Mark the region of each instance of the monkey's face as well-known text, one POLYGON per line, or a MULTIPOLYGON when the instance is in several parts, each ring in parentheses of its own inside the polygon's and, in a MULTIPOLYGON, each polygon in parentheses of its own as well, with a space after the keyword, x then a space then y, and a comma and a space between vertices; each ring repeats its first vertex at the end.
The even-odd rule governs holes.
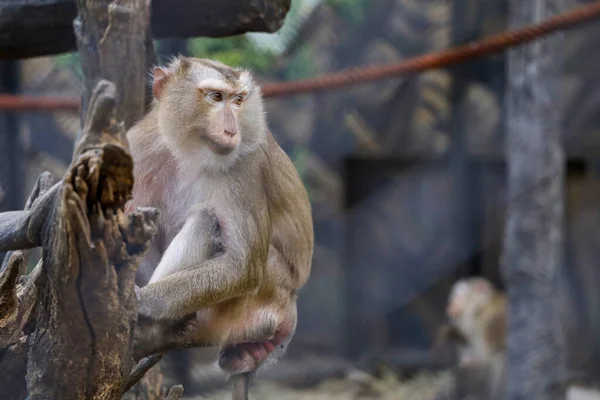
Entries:
POLYGON ((224 156, 230 154, 233 150, 237 148, 240 142, 239 127, 239 112, 248 94, 247 91, 238 92, 227 86, 220 85, 220 82, 203 81, 200 85, 199 92, 200 101, 205 102, 200 108, 205 110, 206 116, 206 126, 200 137, 204 140, 208 148, 216 154, 224 156))
POLYGON ((450 294, 446 311, 447 316, 452 320, 457 320, 466 314, 474 312, 489 302, 492 295, 492 285, 483 278, 475 277, 474 278, 464 279, 457 282, 453 287, 450 294))
POLYGON ((450 293, 447 306, 446 313, 449 319, 453 320, 457 320, 461 316, 465 309, 467 305, 468 301, 468 287, 466 282, 460 282, 460 281, 455 284, 450 293))
POLYGON ((164 76, 169 80, 160 91, 159 108, 159 128, 176 152, 183 155, 195 164, 211 165, 223 169, 232 165, 238 157, 254 150, 265 137, 266 125, 260 92, 248 71, 233 69, 215 61, 195 59, 180 59, 170 65, 164 76))

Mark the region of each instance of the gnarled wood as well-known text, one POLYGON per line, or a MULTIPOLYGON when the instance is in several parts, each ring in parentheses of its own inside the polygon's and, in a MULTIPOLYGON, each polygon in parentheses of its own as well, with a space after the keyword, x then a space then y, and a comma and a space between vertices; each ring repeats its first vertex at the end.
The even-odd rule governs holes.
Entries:
POLYGON ((27 249, 40 246, 42 242, 42 237, 49 222, 47 218, 52 207, 53 203, 58 187, 58 185, 49 190, 35 202, 29 210, 7 212, 0 214, 0 252, 21 249, 27 249))
POLYGON ((0 348, 5 348, 19 341, 24 327, 28 322, 38 296, 38 291, 36 285, 36 281, 40 275, 41 267, 41 263, 39 263, 29 276, 25 277, 19 282, 25 271, 24 258, 22 253, 19 251, 13 253, 7 263, 7 267, 0 276, 0 348))
POLYGON ((125 391, 129 390, 132 387, 153 367, 162 359, 164 354, 161 353, 153 355, 140 360, 133 370, 130 376, 129 381, 125 387, 125 391))
MULTIPOLYGON (((29 210, 33 207, 36 200, 42 196, 49 190, 51 189, 54 183, 54 178, 50 172, 43 172, 38 178, 30 195, 27 200, 25 205, 24 210, 29 210)), ((6 255, 3 263, 0 268, 0 272, 4 270, 6 266, 6 264, 10 259, 12 251, 8 251, 6 255)), ((27 251, 22 251, 23 261, 23 266, 26 266, 29 252, 27 251)))
MULTIPOLYGON (((282 26, 292 0, 152 0, 152 28, 155 38, 181 38, 205 36, 218 37, 240 34, 247 32, 275 32, 282 26)), ((0 60, 25 58, 70 52, 76 49, 76 39, 73 34, 72 23, 77 13, 76 0, 13 0, 0 2, 0 60)))
POLYGON ((147 73, 151 64, 154 60, 152 44, 148 39, 150 11, 150 0, 137 0, 125 2, 108 0, 77 0, 78 15, 74 22, 74 28, 83 71, 85 76, 85 89, 82 96, 82 115, 86 114, 90 95, 99 80, 106 79, 114 83, 118 89, 116 118, 128 128, 143 115, 147 104, 146 94, 147 73))
POLYGON ((123 214, 123 207, 129 197, 133 183, 132 160, 128 150, 122 125, 115 122, 115 89, 113 84, 101 80, 94 94, 85 130, 77 145, 72 165, 57 189, 56 198, 48 218, 53 221, 42 241, 44 251, 42 275, 44 284, 40 288, 40 301, 37 314, 36 329, 31 338, 27 371, 27 386, 29 398, 119 398, 128 379, 133 364, 131 337, 137 315, 137 301, 134 291, 134 279, 138 263, 149 241, 156 232, 155 222, 157 214, 153 209, 141 210, 129 216, 123 214), (108 123, 101 130, 101 122, 108 123))
POLYGON ((183 393, 183 386, 179 385, 176 385, 171 388, 165 400, 176 400, 180 398, 183 393))

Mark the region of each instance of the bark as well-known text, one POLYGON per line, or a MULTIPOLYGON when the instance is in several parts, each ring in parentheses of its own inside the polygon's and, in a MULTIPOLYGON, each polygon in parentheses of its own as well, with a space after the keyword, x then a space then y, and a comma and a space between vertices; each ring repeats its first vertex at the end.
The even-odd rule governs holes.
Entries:
MULTIPOLYGON (((204 36, 219 37, 241 34, 247 32, 275 32, 282 26, 291 4, 291 0, 152 0, 152 29, 155 38, 183 38, 204 36)), ((76 50, 76 40, 72 28, 72 23, 77 13, 76 0, 12 0, 0 3, 0 60, 25 58, 57 54, 76 50)))
MULTIPOLYGON (((559 36, 553 35, 510 51, 508 58, 509 68, 507 94, 508 128, 506 142, 508 169, 508 191, 509 199, 503 259, 503 271, 506 284, 509 306, 507 349, 507 376, 506 399, 544 399, 565 398, 559 383, 564 363, 565 346, 560 329, 560 272, 563 265, 564 228, 563 224, 565 159, 560 139, 562 122, 559 88, 560 76, 559 36)), ((559 11, 561 0, 536 0, 532 1, 510 0, 510 22, 513 29, 529 23, 540 22, 559 11)))
MULTIPOLYGON (((38 232, 29 242, 43 247, 42 261, 28 277, 21 279, 23 256, 17 252, 12 255, 0 277, 0 346, 3 350, 0 362, 4 371, 10 371, 12 382, 7 378, 0 379, 0 393, 16 398, 88 398, 119 399, 129 384, 133 363, 133 336, 137 315, 137 300, 134 289, 134 280, 138 264, 149 242, 156 232, 157 211, 150 209, 139 210, 131 215, 123 214, 123 206, 130 196, 133 183, 132 160, 128 150, 123 125, 115 122, 115 85, 101 80, 94 97, 83 133, 76 147, 72 164, 63 180, 48 189, 51 182, 46 174, 41 176, 23 212, 36 215, 39 220, 38 232), (27 367, 27 391, 23 392, 24 386, 16 371, 23 371, 27 367)), ((0 223, 10 217, 13 213, 2 213, 0 223)), ((4 237, 0 236, 0 242, 7 243, 4 237)))
POLYGON ((89 98, 93 89, 100 79, 106 79, 114 83, 117 89, 117 120, 124 122, 126 129, 143 116, 147 105, 146 88, 148 68, 154 60, 154 53, 149 36, 150 0, 137 0, 125 2, 106 0, 77 0, 78 15, 74 23, 74 29, 81 60, 82 69, 85 76, 85 88, 82 95, 82 115, 86 114, 89 98))
POLYGON ((163 387, 163 376, 160 367, 156 366, 148 370, 140 381, 135 384, 136 385, 124 395, 122 400, 141 400, 162 399, 166 396, 166 391, 163 387))
POLYGON ((119 398, 133 365, 131 339, 137 315, 137 301, 134 290, 134 279, 139 261, 149 241, 156 232, 156 211, 142 210, 128 216, 123 214, 123 207, 130 194, 133 182, 132 161, 127 147, 123 127, 115 123, 114 114, 115 93, 113 85, 103 81, 99 85, 83 134, 76 148, 73 163, 60 185, 50 216, 52 223, 43 239, 43 286, 40 290, 36 328, 30 343, 27 382, 29 398, 119 398))
POLYGON ((174 386, 168 394, 162 390, 162 376, 156 363, 162 358, 163 349, 190 347, 171 327, 157 326, 151 321, 138 322, 138 302, 134 281, 138 265, 156 230, 157 211, 153 209, 140 209, 129 215, 124 214, 124 205, 130 199, 133 182, 133 162, 127 146, 126 129, 143 116, 147 103, 146 70, 155 58, 149 28, 150 0, 137 0, 129 2, 102 0, 77 0, 79 15, 74 24, 86 82, 83 97, 84 126, 75 146, 72 163, 62 180, 53 185, 49 174, 41 175, 23 211, 0 213, 0 251, 10 251, 41 246, 43 250, 42 260, 29 276, 23 276, 27 252, 10 252, 0 273, 0 367, 7 372, 0 377, 0 397, 15 399, 76 399, 80 398, 119 399, 130 389, 125 398, 140 399, 179 398, 184 390, 181 386, 174 386), (148 341, 145 329, 157 333, 148 341))

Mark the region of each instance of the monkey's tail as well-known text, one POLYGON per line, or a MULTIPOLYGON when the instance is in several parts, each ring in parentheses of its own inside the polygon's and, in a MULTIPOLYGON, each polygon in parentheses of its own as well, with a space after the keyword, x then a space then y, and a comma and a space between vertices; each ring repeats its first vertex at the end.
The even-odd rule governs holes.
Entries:
POLYGON ((231 377, 232 385, 232 400, 248 400, 248 389, 250 378, 251 372, 247 372, 245 373, 237 374, 231 377))

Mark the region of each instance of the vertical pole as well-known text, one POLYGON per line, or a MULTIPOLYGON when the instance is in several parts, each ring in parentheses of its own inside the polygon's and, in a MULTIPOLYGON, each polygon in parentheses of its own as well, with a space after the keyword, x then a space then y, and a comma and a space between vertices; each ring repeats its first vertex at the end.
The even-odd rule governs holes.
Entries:
MULTIPOLYGON (((18 116, 13 112, 4 111, 0 113, 0 185, 4 193, 4 198, 0 206, 0 211, 21 209, 23 205, 22 170, 22 165, 24 161, 21 157, 20 152, 19 133, 18 116)), ((0 93, 17 94, 19 86, 19 78, 18 63, 13 61, 0 62, 0 93)))
MULTIPOLYGON (((24 171, 23 165, 24 161, 22 157, 19 139, 19 126, 17 113, 5 111, 0 113, 0 188, 3 194, 0 200, 0 212, 12 210, 22 209, 24 201, 23 193, 24 171)), ((0 93, 7 93, 14 94, 18 92, 19 88, 19 77, 18 62, 12 61, 0 62, 0 93)), ((3 260, 5 254, 0 252, 0 260, 3 260)))
MULTIPOLYGON (((474 171, 476 164, 471 162, 465 130, 466 125, 464 108, 466 92, 469 81, 469 74, 470 62, 454 65, 450 69, 452 77, 451 104, 452 108, 450 126, 451 144, 449 162, 454 175, 454 182, 460 186, 459 192, 462 196, 463 200, 457 212, 457 220, 461 226, 457 229, 461 234, 462 239, 460 251, 465 261, 455 273, 462 275, 466 272, 470 275, 479 274, 481 267, 481 257, 480 202, 477 196, 479 192, 477 187, 478 181, 476 171, 474 171)), ((471 0, 454 0, 452 4, 452 46, 459 46, 475 39, 472 29, 469 29, 469 12, 481 7, 471 0)))
MULTIPOLYGON (((508 294, 507 381, 505 398, 511 400, 540 399, 564 399, 564 393, 559 384, 565 360, 565 345, 560 325, 561 273, 564 262, 564 192, 565 158, 561 140, 562 129, 560 83, 560 36, 552 35, 510 50, 508 55, 506 152, 508 172, 508 203, 502 267, 508 294)), ((510 29, 515 29, 527 24, 538 23, 559 12, 561 0, 509 0, 510 29)))

